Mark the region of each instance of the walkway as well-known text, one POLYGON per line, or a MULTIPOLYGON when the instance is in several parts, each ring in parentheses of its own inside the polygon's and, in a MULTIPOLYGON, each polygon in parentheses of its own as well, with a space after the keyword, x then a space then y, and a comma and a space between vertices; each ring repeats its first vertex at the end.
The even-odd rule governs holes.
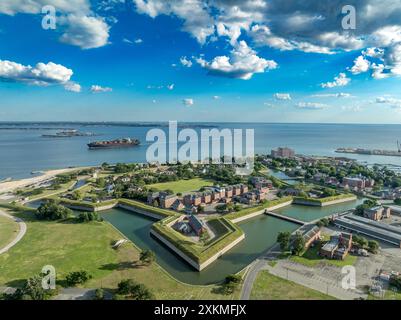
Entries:
POLYGON ((19 242, 22 239, 26 232, 27 228, 27 227, 25 223, 22 219, 12 216, 0 210, 0 215, 8 218, 13 220, 18 223, 19 227, 19 232, 18 234, 13 241, 12 240, 9 244, 2 248, 0 248, 0 255, 6 252, 19 242))
POLYGON ((306 223, 306 222, 299 220, 295 218, 280 214, 274 213, 275 212, 265 211, 265 214, 271 216, 275 217, 276 218, 284 220, 300 225, 305 225, 306 223))

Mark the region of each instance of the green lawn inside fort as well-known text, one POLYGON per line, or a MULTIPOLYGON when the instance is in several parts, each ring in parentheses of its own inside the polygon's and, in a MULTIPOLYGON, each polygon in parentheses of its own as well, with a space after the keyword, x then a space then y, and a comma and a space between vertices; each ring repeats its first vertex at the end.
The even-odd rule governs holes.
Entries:
POLYGON ((139 263, 140 250, 136 248, 134 244, 128 242, 116 250, 112 248, 112 244, 123 237, 110 223, 104 222, 77 223, 73 220, 57 221, 39 221, 32 217, 32 213, 26 213, 20 212, 14 213, 7 209, 8 212, 24 219, 27 224, 27 231, 23 239, 6 253, 0 255, 0 263, 2 271, 0 275, 0 286, 19 286, 26 279, 40 273, 44 265, 53 265, 56 270, 58 284, 62 284, 68 272, 85 270, 94 277, 84 285, 88 288, 101 288, 114 290, 121 280, 129 278, 145 285, 154 293, 157 299, 229 299, 238 298, 239 292, 229 295, 225 295, 221 293, 220 285, 196 286, 184 284, 174 279, 156 263, 146 266, 139 263))
POLYGON ((171 190, 175 193, 185 193, 193 191, 197 191, 203 187, 209 186, 213 186, 214 182, 211 180, 207 180, 200 178, 196 178, 192 179, 186 180, 181 180, 169 182, 152 184, 147 187, 152 188, 154 188, 160 191, 167 190, 171 190))
POLYGON ((4 247, 10 243, 16 236, 19 230, 19 227, 17 223, 13 220, 3 216, 0 216, 0 249, 4 247))
POLYGON ((336 300, 332 297, 315 290, 308 288, 282 278, 275 276, 271 274, 266 270, 262 270, 258 275, 254 283, 250 298, 252 300, 336 300))

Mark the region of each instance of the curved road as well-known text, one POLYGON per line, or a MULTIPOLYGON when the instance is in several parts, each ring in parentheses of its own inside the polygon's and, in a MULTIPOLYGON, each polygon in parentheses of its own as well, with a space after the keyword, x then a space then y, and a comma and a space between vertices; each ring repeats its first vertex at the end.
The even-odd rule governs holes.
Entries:
POLYGON ((252 288, 258 274, 266 265, 268 261, 272 261, 276 260, 281 253, 280 247, 277 243, 274 246, 266 251, 249 266, 247 271, 245 277, 242 288, 240 300, 249 300, 251 294, 252 288))
POLYGON ((22 239, 26 232, 27 228, 26 224, 25 223, 22 219, 14 217, 0 210, 0 215, 8 218, 13 220, 18 223, 19 227, 19 232, 17 236, 9 244, 2 248, 0 248, 0 255, 6 252, 19 242, 22 239))

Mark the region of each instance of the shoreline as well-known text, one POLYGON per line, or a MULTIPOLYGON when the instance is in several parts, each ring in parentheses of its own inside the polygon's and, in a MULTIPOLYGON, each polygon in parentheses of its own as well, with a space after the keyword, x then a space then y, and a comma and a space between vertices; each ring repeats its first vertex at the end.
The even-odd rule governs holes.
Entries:
POLYGON ((0 183, 0 194, 7 193, 11 192, 19 188, 26 187, 35 184, 43 182, 47 180, 51 179, 60 174, 67 173, 87 168, 89 167, 77 167, 73 168, 69 168, 50 170, 45 171, 42 175, 29 178, 14 180, 9 181, 0 183))

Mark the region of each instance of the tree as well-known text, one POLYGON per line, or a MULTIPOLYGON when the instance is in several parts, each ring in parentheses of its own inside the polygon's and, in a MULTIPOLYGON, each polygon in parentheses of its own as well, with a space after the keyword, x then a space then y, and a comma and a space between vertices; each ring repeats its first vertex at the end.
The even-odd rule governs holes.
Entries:
POLYGON ((37 275, 26 280, 21 288, 19 288, 12 294, 4 294, 2 299, 11 300, 44 300, 48 299, 55 294, 55 290, 45 290, 42 285, 42 275, 37 275))
POLYGON ((117 290, 118 294, 123 295, 128 295, 130 292, 131 288, 137 284, 134 280, 130 279, 125 279, 127 280, 123 280, 118 283, 118 288, 117 290))
POLYGON ((294 240, 293 247, 293 251, 295 255, 300 255, 303 251, 305 247, 305 240, 301 233, 297 233, 294 240))
POLYGON ((156 257, 154 252, 150 250, 145 250, 140 253, 140 261, 144 264, 149 265, 153 262, 155 261, 156 257))
POLYGON ((145 285, 141 284, 136 284, 138 285, 133 286, 130 291, 131 297, 135 300, 150 300, 154 299, 154 295, 153 294, 145 285))
POLYGON ((105 296, 104 295, 104 290, 101 288, 99 288, 95 290, 95 300, 104 300, 105 296))
POLYGON ((137 283, 137 282, 131 279, 126 279, 128 280, 122 280, 118 285, 117 293, 120 295, 125 296, 129 296, 136 300, 150 300, 154 299, 154 295, 153 294, 145 285, 137 283))
POLYGON ((73 192, 72 195, 72 199, 75 200, 81 200, 83 196, 82 192, 79 190, 77 190, 73 192))
POLYGON ((401 288, 401 277, 400 275, 396 276, 398 275, 392 275, 390 279, 390 280, 389 284, 394 287, 395 287, 400 290, 401 288))
POLYGON ((66 277, 66 281, 69 286, 75 286, 78 284, 82 284, 86 282, 93 277, 86 271, 82 270, 80 271, 70 272, 66 277))
POLYGON ((81 212, 77 218, 78 221, 81 222, 99 221, 100 220, 99 216, 97 212, 81 212))
POLYGON ((367 246, 368 246, 368 240, 365 238, 361 236, 356 235, 353 237, 353 241, 358 244, 361 248, 363 248, 367 246))
POLYGON ((324 226, 326 227, 329 226, 330 222, 327 218, 323 218, 317 222, 316 225, 320 228, 324 226))
POLYGON ((40 205, 38 209, 36 210, 35 214, 38 219, 45 220, 54 220, 65 219, 72 215, 72 211, 69 209, 57 204, 55 200, 48 200, 40 205))
POLYGON ((371 208, 378 205, 377 201, 368 199, 369 200, 365 200, 363 204, 357 206, 354 212, 354 214, 361 216, 365 215, 364 214, 364 210, 367 209, 371 208))
POLYGON ((331 188, 326 188, 323 190, 324 196, 328 197, 333 196, 335 196, 337 194, 336 190, 331 188))
POLYGON ((223 293, 229 295, 227 294, 232 294, 238 287, 240 284, 242 280, 242 277, 239 275, 233 274, 226 276, 223 286, 223 293))
POLYGON ((98 178, 96 181, 96 183, 97 187, 102 188, 104 188, 106 185, 106 180, 103 178, 98 178))
POLYGON ((369 240, 368 243, 368 248, 371 253, 376 254, 378 251, 379 247, 379 243, 377 241, 373 240, 369 240))
POLYGON ((398 198, 394 200, 394 204, 399 205, 401 205, 401 198, 398 198))
POLYGON ((287 251, 289 248, 290 240, 291 236, 290 232, 280 232, 277 237, 277 241, 279 244, 282 251, 287 251))

